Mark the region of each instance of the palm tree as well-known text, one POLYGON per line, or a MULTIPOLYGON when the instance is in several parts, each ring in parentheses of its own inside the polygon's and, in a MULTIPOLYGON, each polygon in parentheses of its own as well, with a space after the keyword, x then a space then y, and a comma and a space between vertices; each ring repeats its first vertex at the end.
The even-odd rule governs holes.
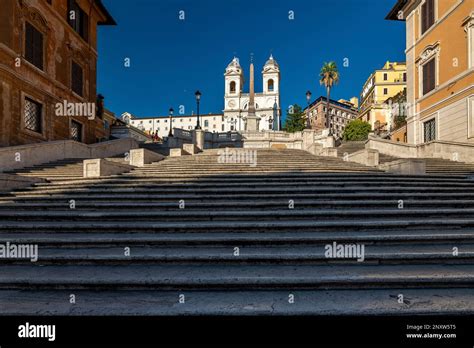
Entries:
POLYGON ((320 72, 320 84, 326 86, 327 96, 326 125, 329 130, 329 135, 332 135, 332 130, 330 126, 330 95, 332 87, 339 82, 339 73, 335 62, 332 61, 328 63, 325 62, 320 72))

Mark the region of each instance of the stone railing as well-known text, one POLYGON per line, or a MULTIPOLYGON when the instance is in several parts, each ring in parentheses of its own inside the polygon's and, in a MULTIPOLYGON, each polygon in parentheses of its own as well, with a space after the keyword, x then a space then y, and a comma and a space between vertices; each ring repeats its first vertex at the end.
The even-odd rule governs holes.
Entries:
POLYGON ((192 143, 197 145, 200 150, 207 149, 227 147, 262 148, 285 148, 306 150, 312 152, 316 151, 313 143, 323 148, 334 148, 334 138, 329 136, 327 130, 323 131, 305 130, 300 132, 290 133, 279 131, 267 131, 257 132, 253 131, 216 133, 195 130, 189 131, 178 129, 174 129, 174 137, 167 139, 167 145, 170 149, 175 148, 183 148, 183 144, 192 143))
POLYGON ((173 128, 173 135, 174 137, 186 140, 192 140, 193 134, 192 136, 192 131, 185 130, 183 129, 173 128))
POLYGON ((213 133, 209 132, 205 132, 204 138, 205 142, 204 147, 205 149, 218 148, 227 146, 232 147, 242 147, 242 135, 238 132, 213 133))
POLYGON ((173 137, 167 137, 166 140, 166 146, 169 148, 182 148, 183 144, 188 144, 193 143, 193 132, 195 131, 190 131, 177 128, 173 128, 173 137))
POLYGON ((416 145, 394 142, 387 140, 383 139, 369 138, 365 144, 365 148, 369 149, 373 149, 379 151, 379 153, 396 157, 407 158, 418 158, 418 150, 416 145))
POLYGON ((89 145, 70 140, 46 142, 17 146, 0 148, 0 172, 4 172, 55 161, 72 158, 86 158, 88 159, 109 157, 124 154, 132 149, 138 148, 138 142, 131 138, 126 138, 89 145))
POLYGON ((388 155, 401 158, 440 158, 455 161, 470 163, 474 163, 474 144, 440 141, 435 141, 424 144, 420 144, 416 145, 394 142, 387 140, 369 138, 364 147, 377 150, 382 154, 388 155))

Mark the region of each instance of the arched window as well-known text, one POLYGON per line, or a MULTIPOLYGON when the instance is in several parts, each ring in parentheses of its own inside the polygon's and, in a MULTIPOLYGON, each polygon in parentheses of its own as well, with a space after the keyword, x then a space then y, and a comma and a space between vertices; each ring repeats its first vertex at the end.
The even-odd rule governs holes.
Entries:
POLYGON ((230 84, 230 91, 231 93, 235 93, 236 91, 236 82, 234 81, 233 80, 230 84))
POLYGON ((273 92, 274 90, 274 81, 273 79, 269 79, 268 82, 268 91, 273 92))

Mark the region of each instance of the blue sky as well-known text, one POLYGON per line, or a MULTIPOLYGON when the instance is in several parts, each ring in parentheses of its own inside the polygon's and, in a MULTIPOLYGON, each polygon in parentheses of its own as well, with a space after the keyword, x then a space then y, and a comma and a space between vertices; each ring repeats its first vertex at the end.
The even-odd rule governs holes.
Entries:
POLYGON ((326 61, 334 60, 340 69, 341 81, 332 91, 335 99, 359 96, 362 86, 372 71, 382 67, 387 60, 404 61, 405 23, 389 21, 383 19, 397 0, 137 0, 103 0, 118 24, 114 27, 105 26, 99 28, 98 92, 106 96, 106 107, 118 115, 126 111, 138 116, 150 116, 167 115, 169 108, 184 105, 186 115, 196 110, 194 92, 198 89, 202 92, 201 113, 221 112, 224 106, 224 70, 235 54, 239 57, 246 76, 245 92, 248 90, 248 75, 251 52, 256 66, 256 92, 262 91, 260 70, 272 51, 281 68, 281 100, 283 109, 294 103, 305 105, 305 94, 308 89, 312 91, 314 99, 326 92, 319 84, 318 75, 321 65, 326 61), (185 21, 178 19, 180 9, 185 11, 185 21), (130 58, 131 67, 124 67, 124 58, 130 58), (294 20, 289 20, 289 11, 294 11, 294 20), (350 62, 348 67, 342 66, 345 58, 350 62))

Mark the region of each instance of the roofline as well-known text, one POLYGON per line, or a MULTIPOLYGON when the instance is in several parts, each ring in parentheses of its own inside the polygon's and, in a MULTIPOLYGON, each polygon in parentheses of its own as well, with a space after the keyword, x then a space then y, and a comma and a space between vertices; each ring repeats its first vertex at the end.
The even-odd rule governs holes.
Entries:
POLYGON ((96 4, 103 13, 105 15, 106 19, 105 21, 100 21, 99 20, 98 25, 117 25, 117 24, 115 20, 102 2, 102 0, 95 0, 95 2, 96 4))
POLYGON ((405 19, 400 19, 398 15, 399 11, 408 3, 408 0, 398 0, 397 2, 390 11, 385 18, 386 20, 405 21, 405 19))
MULTIPOLYGON (((354 106, 352 107, 348 105, 337 101, 332 99, 330 99, 330 104, 334 104, 337 106, 339 106, 352 111, 357 112, 357 108, 354 106)), ((327 97, 323 96, 321 96, 318 98, 309 105, 309 107, 310 108, 322 101, 327 102, 327 97)), ((306 107, 302 110, 307 110, 308 108, 308 107, 306 107)))
MULTIPOLYGON (((139 117, 132 115, 131 114, 131 118, 136 120, 153 119, 164 118, 168 118, 170 117, 169 115, 155 116, 143 117, 139 117)), ((197 117, 197 114, 193 114, 195 115, 173 115, 172 117, 175 118, 182 118, 197 117)), ((219 116, 223 116, 223 114, 222 113, 218 114, 216 113, 212 113, 214 114, 200 114, 199 117, 219 116)))

